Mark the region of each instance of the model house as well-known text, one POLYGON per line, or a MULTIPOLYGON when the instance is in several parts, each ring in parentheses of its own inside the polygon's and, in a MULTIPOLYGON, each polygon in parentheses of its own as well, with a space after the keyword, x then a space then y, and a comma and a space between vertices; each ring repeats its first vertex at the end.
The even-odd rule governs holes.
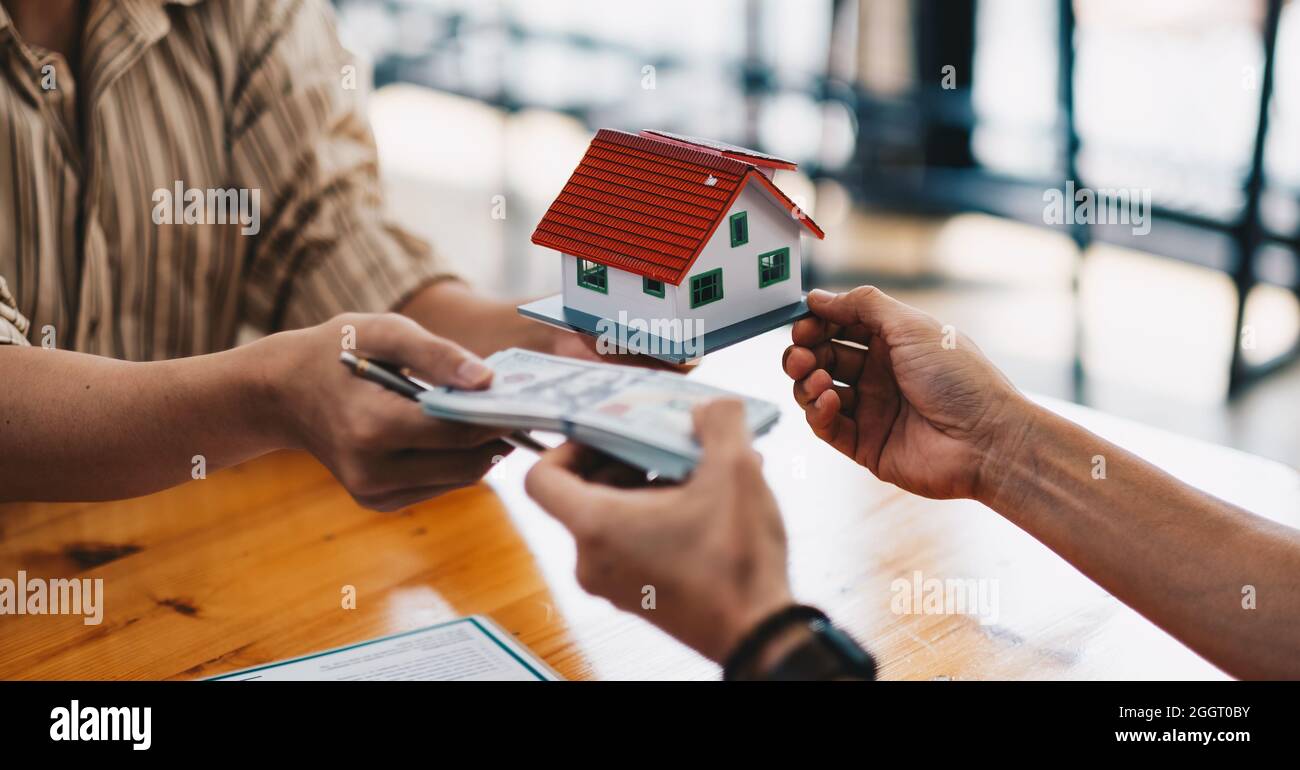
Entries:
POLYGON ((775 170, 796 168, 792 162, 735 146, 653 131, 636 134, 602 128, 534 232, 532 242, 559 251, 563 282, 562 294, 519 308, 523 314, 592 334, 640 331, 666 350, 645 351, 670 360, 686 360, 784 324, 806 312, 801 285, 801 232, 823 239, 823 231, 773 183, 775 170))

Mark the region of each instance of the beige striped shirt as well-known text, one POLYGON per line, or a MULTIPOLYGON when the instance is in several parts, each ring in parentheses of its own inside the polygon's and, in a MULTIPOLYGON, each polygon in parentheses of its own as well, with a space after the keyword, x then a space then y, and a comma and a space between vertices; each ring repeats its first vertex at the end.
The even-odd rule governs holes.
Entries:
POLYGON ((350 59, 338 42, 329 8, 318 0, 94 0, 87 11, 78 73, 60 55, 26 44, 0 6, 0 344, 40 344, 139 361, 192 355, 230 347, 243 323, 266 332, 318 323, 341 311, 385 311, 447 271, 426 244, 392 225, 383 211, 374 144, 351 80, 350 59))

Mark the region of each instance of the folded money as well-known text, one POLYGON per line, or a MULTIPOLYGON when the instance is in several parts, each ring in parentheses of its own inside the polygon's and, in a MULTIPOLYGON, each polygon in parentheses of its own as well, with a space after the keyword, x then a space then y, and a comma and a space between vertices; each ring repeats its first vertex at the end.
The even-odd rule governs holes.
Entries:
POLYGON ((762 435, 779 419, 777 405, 697 382, 679 374, 636 367, 584 361, 513 348, 495 353, 486 360, 495 373, 491 387, 477 392, 437 386, 417 396, 425 413, 435 418, 507 428, 558 432, 651 473, 671 479, 684 479, 699 461, 700 447, 694 438, 690 412, 694 405, 724 396, 742 400, 748 426, 753 435, 762 435))

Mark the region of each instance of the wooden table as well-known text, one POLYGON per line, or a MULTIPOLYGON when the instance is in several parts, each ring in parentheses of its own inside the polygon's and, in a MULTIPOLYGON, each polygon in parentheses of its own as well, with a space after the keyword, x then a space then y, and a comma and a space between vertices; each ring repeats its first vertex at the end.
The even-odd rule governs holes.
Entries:
MULTIPOLYGON (((108 504, 0 504, 0 577, 102 577, 106 588, 103 624, 87 627, 80 616, 0 616, 0 678, 197 678, 398 632, 469 614, 488 615, 571 679, 688 679, 717 677, 718 668, 646 623, 582 592, 573 578, 574 548, 566 532, 525 498, 521 481, 533 458, 519 451, 495 467, 484 484, 391 515, 364 510, 308 455, 283 452, 147 497, 108 504), (356 609, 342 609, 343 587, 356 587, 356 609)), ((786 408, 779 425, 758 444, 787 522, 796 596, 821 606, 874 651, 887 679, 1031 679, 1223 678, 1221 673, 1100 589, 1040 544, 986 508, 970 501, 927 501, 884 484, 812 438, 778 365, 789 332, 780 330, 711 356, 693 376, 779 402, 786 408), (997 580, 998 618, 988 624, 969 614, 896 614, 890 609, 895 579, 910 580, 918 569, 925 578, 997 580)), ((1279 464, 1138 425, 1069 404, 1048 405, 1210 492, 1275 519, 1300 526, 1300 474, 1279 464)))

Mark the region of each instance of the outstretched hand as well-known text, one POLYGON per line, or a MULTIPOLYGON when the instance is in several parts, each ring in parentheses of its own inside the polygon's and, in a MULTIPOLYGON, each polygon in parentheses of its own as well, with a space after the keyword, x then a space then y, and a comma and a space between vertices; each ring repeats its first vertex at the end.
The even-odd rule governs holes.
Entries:
POLYGON ((784 353, 783 368, 794 381, 794 394, 814 434, 882 479, 923 496, 935 498, 976 497, 996 472, 996 459, 1003 444, 1016 438, 1027 402, 970 340, 928 315, 868 286, 837 294, 814 289, 807 297, 812 316, 797 321, 792 328, 793 345, 784 353))

